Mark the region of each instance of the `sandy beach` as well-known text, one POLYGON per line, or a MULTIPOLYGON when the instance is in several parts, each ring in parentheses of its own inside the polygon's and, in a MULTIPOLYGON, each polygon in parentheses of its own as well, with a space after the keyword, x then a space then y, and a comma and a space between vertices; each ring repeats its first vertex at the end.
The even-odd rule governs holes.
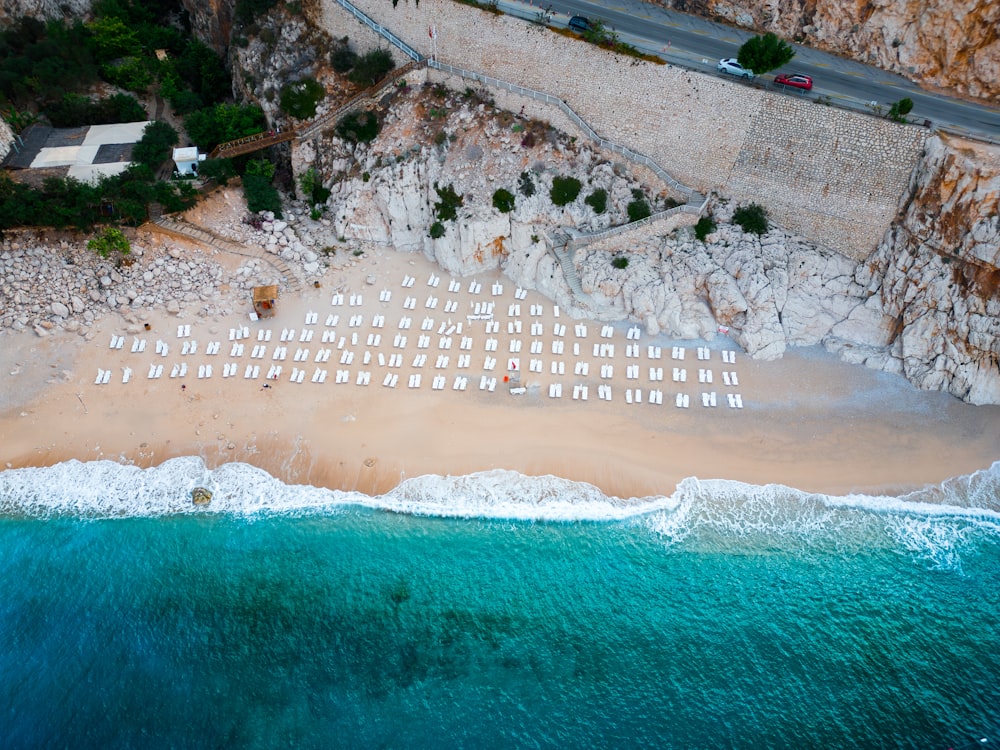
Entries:
POLYGON ((457 475, 497 468, 584 481, 620 498, 667 494, 685 477, 733 479, 756 484, 779 483, 818 493, 900 492, 987 467, 1000 457, 1000 407, 972 407, 943 394, 918 392, 901 378, 847 365, 816 348, 795 352, 776 362, 754 362, 736 351, 734 363, 723 362, 723 351, 736 350, 728 340, 682 342, 647 336, 631 324, 573 320, 540 295, 517 287, 497 272, 456 280, 424 257, 374 249, 350 267, 328 270, 320 286, 280 300, 275 318, 252 322, 247 308, 227 318, 203 319, 187 313, 151 315, 149 331, 129 335, 117 315, 100 319, 90 342, 75 336, 6 335, 3 340, 4 409, 0 421, 3 461, 9 467, 48 465, 69 459, 111 459, 148 467, 175 456, 200 455, 211 466, 238 460, 258 466, 288 482, 375 493, 390 491, 402 478, 426 474, 457 475), (504 381, 514 359, 525 393, 513 395, 504 381), (702 394, 715 392, 717 406, 703 406, 702 394), (676 394, 688 394, 689 408, 676 407, 676 394), (94 384, 100 370, 111 371, 107 384, 94 384), (730 407, 728 394, 739 394, 743 408, 730 407), (185 377, 169 377, 172 369, 187 364, 185 377), (686 370, 685 382, 673 381, 674 368, 686 370), (166 357, 155 352, 158 340, 169 346, 166 357), (198 378, 198 369, 211 364, 211 377, 198 378), (147 377, 156 365, 164 366, 160 378, 147 377), (282 368, 276 379, 265 379, 274 365, 282 368), (611 400, 598 396, 602 386, 610 386, 611 400), (125 336, 121 349, 109 348, 117 336, 125 336), (136 339, 146 341, 144 351, 132 352, 136 339), (552 384, 561 384, 561 398, 550 395, 552 384), (674 359, 674 347, 684 347, 684 360, 674 359), (210 342, 218 342, 218 354, 206 354, 210 342), (464 391, 453 387, 461 376, 467 379, 464 391), (286 348, 284 360, 274 359, 278 347, 286 348), (248 337, 230 340, 241 328, 248 337), (257 378, 244 376, 256 364, 257 378))

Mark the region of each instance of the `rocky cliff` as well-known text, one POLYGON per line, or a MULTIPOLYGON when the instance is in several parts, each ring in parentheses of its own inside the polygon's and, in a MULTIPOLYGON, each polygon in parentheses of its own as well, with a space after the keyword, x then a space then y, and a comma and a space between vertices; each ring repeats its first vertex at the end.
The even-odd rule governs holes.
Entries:
POLYGON ((956 138, 932 138, 913 177, 909 193, 903 200, 900 216, 868 261, 858 266, 854 280, 867 288, 868 299, 832 330, 824 343, 846 359, 901 373, 921 388, 945 390, 972 403, 1000 403, 1000 149, 956 138))
POLYGON ((709 208, 719 226, 701 242, 682 221, 589 241, 588 233, 627 222, 626 207, 638 189, 660 208, 665 202, 662 186, 644 184, 626 168, 555 130, 492 108, 480 91, 463 95, 433 87, 406 86, 380 102, 385 128, 372 144, 352 146, 327 133, 321 141, 297 146, 297 165, 318 167, 332 189, 328 213, 340 238, 390 245, 401 251, 421 252, 455 274, 471 275, 484 268, 500 268, 517 283, 540 290, 575 315, 601 320, 641 321, 648 333, 680 338, 713 338, 723 329, 754 358, 777 359, 790 346, 823 344, 846 360, 901 374, 924 389, 944 390, 973 403, 1000 403, 1000 213, 1000 149, 955 139, 932 138, 904 198, 898 218, 872 255, 861 263, 776 227, 759 238, 729 223, 735 205, 718 196, 709 208), (452 185, 463 200, 454 221, 444 221, 441 237, 430 237, 442 186, 452 185), (549 194, 555 176, 573 176, 584 185, 579 196, 564 207, 554 206, 549 194), (568 277, 552 248, 567 231, 578 236, 568 277), (515 210, 503 214, 492 205, 498 187, 516 195, 515 210), (583 199, 598 188, 608 192, 608 210, 598 215, 583 199), (534 190, 520 188, 526 178, 534 190))
POLYGON ((899 73, 920 83, 952 90, 961 94, 990 101, 1000 101, 1000 4, 992 0, 953 0, 945 4, 934 0, 873 0, 869 2, 834 0, 772 0, 762 3, 751 0, 660 0, 660 4, 683 11, 720 19, 748 28, 773 32, 787 39, 840 54, 899 73))
POLYGON ((85 17, 89 15, 92 5, 92 0, 4 0, 0 5, 0 26, 5 26, 15 19, 26 16, 38 19, 49 19, 64 18, 69 19, 85 17))

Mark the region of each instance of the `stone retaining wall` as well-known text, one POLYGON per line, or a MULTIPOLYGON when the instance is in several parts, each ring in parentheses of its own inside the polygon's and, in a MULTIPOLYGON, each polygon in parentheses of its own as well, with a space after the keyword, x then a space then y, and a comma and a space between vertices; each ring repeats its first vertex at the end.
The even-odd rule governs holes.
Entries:
MULTIPOLYGON (((395 8, 386 0, 355 0, 356 6, 427 56, 435 50, 427 29, 435 26, 437 59, 562 98, 602 136, 648 155, 683 183, 703 192, 717 190, 741 203, 756 201, 766 206, 775 222, 854 258, 865 258, 880 240, 896 212, 927 135, 924 130, 745 86, 736 82, 614 54, 518 19, 484 12, 447 0, 401 1, 395 8)), ((367 49, 374 34, 331 0, 320 0, 320 21, 333 36, 348 35, 359 51, 367 49)), ((558 126, 557 109, 548 108, 552 122, 558 126)))

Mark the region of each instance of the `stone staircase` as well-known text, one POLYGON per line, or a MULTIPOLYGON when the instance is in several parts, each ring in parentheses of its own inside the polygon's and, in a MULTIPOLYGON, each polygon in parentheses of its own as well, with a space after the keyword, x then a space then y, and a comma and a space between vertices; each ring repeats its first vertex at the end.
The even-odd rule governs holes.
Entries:
POLYGON ((224 252, 262 260, 273 268, 278 276, 278 281, 284 291, 291 293, 301 291, 302 287, 301 280, 280 257, 270 254, 256 246, 237 244, 189 222, 161 214, 157 215, 151 211, 151 222, 164 231, 176 234, 212 247, 224 252))
POLYGON ((579 306, 584 309, 591 309, 595 306, 592 297, 584 291, 578 274, 572 259, 572 254, 569 248, 571 237, 566 233, 557 229, 548 240, 549 249, 558 261, 568 286, 579 306))

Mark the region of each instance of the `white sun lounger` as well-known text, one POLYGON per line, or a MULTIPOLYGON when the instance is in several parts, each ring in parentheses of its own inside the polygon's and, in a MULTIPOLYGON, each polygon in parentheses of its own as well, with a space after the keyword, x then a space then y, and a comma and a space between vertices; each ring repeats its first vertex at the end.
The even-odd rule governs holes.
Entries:
POLYGON ((388 365, 391 368, 397 368, 401 367, 403 362, 401 354, 395 353, 390 355, 388 365))
POLYGON ((463 391, 466 389, 468 381, 467 377, 463 376, 456 376, 452 385, 453 390, 458 390, 463 391))
POLYGON ((423 367, 426 363, 426 354, 417 354, 414 358, 412 364, 413 367, 423 367))
POLYGON ((421 378, 420 374, 416 373, 409 376, 408 387, 411 388, 419 388, 420 386, 421 378))
POLYGON ((450 358, 446 355, 440 354, 442 355, 438 355, 435 365, 435 369, 445 369, 449 366, 450 358))
POLYGON ((494 358, 487 356, 484 362, 484 370, 491 371, 495 368, 497 360, 494 358))
POLYGON ((558 383, 554 383, 549 385, 549 398, 561 398, 562 394, 562 384, 558 383))
POLYGON ((387 373, 383 381, 383 386, 390 388, 395 388, 398 381, 398 375, 391 373, 387 373))
POLYGON ((350 374, 349 370, 337 370, 335 381, 338 384, 344 383, 348 383, 350 378, 350 374))

